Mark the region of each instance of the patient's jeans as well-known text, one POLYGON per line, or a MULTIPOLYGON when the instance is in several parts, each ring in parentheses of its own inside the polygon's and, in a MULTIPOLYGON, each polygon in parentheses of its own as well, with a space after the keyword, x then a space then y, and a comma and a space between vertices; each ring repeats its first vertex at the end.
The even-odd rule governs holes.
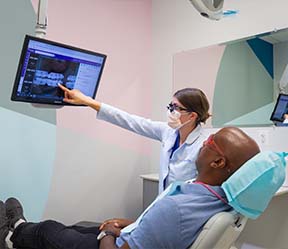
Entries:
POLYGON ((23 223, 18 226, 13 233, 11 240, 13 243, 13 247, 19 249, 23 248, 38 249, 97 249, 99 246, 99 241, 97 240, 97 236, 99 233, 98 227, 85 227, 73 226, 67 227, 62 224, 55 221, 48 220, 43 222, 37 223, 23 223))

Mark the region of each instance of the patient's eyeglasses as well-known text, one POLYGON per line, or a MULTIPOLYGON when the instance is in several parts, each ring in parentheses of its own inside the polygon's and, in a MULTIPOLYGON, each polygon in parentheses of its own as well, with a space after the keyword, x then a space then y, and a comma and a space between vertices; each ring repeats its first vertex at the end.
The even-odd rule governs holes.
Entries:
POLYGON ((180 111, 188 111, 188 109, 186 108, 181 107, 174 103, 170 102, 167 106, 167 109, 171 112, 175 111, 173 110, 180 111))
POLYGON ((219 154, 220 155, 224 157, 225 157, 224 153, 223 152, 220 148, 216 143, 214 139, 215 134, 211 134, 206 141, 203 142, 203 146, 207 146, 212 150, 213 150, 219 154))

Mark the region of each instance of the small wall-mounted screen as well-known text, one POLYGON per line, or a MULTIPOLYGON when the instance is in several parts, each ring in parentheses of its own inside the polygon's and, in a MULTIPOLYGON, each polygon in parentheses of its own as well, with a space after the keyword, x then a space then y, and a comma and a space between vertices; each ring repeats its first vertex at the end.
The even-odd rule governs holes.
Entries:
POLYGON ((23 46, 14 85, 11 100, 36 103, 59 105, 69 105, 63 101, 63 92, 58 86, 59 83, 70 89, 78 89, 86 95, 95 98, 106 59, 106 55, 82 49, 59 43, 47 40, 26 35, 23 46))
POLYGON ((288 114, 288 95, 284 94, 279 94, 277 101, 272 114, 270 118, 270 120, 277 122, 282 122, 286 123, 287 118, 288 114))

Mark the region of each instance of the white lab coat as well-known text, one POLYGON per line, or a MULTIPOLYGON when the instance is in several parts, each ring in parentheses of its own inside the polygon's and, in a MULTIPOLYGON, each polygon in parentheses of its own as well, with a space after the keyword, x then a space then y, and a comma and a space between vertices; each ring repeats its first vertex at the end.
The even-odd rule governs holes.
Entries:
POLYGON ((136 133, 159 141, 162 143, 160 159, 159 182, 159 194, 163 191, 165 187, 164 184, 167 186, 174 180, 186 180, 194 178, 197 173, 195 163, 199 150, 202 146, 203 142, 206 138, 200 125, 190 133, 186 140, 173 154, 171 158, 170 158, 173 146, 175 143, 177 137, 178 131, 169 127, 165 122, 154 121, 135 115, 133 115, 106 104, 102 103, 100 109, 97 114, 97 118, 116 125, 136 133), (165 183, 166 178, 166 184, 165 183))

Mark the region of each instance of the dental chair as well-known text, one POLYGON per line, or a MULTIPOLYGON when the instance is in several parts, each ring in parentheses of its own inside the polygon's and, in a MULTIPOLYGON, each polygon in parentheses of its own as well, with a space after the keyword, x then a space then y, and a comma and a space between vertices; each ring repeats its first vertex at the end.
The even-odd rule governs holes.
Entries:
MULTIPOLYGON (((209 219, 204 226, 202 230, 194 242, 189 248, 190 249, 236 249, 234 243, 237 239, 245 226, 246 222, 247 222, 248 218, 234 211, 229 212, 221 212, 216 214, 209 219)), ((100 226, 101 223, 90 222, 86 221, 81 221, 75 225, 87 227, 96 226, 100 226)))
POLYGON ((216 214, 209 219, 204 226, 202 230, 194 242, 188 249, 224 249, 237 248, 233 245, 237 239, 245 226, 248 218, 234 211, 229 212, 221 212, 216 214))
MULTIPOLYGON (((283 185, 285 178, 285 156, 288 156, 286 152, 280 153, 268 152, 261 152, 248 161, 237 171, 231 176, 221 185, 229 201, 229 205, 235 209, 229 212, 221 212, 216 214, 209 219, 204 226, 194 242, 188 249, 236 249, 235 243, 247 223, 248 218, 255 219, 264 212, 270 201, 279 188, 283 185)), ((87 226, 94 225, 92 222, 84 222, 76 224, 78 225, 87 226)))
MULTIPOLYGON (((187 249, 238 249, 234 245, 235 242, 244 228, 248 218, 240 214, 233 210, 229 212, 221 212, 216 214, 209 219, 203 227, 201 231, 192 245, 187 249)), ((99 227, 102 223, 86 221, 82 221, 75 224, 76 226, 89 227, 99 227)))
POLYGON ((233 207, 235 211, 229 212, 222 212, 215 215, 208 220, 193 244, 192 244, 189 249, 222 249, 236 248, 234 244, 247 223, 248 218, 255 219, 264 212, 270 201, 279 188, 283 185, 285 178, 285 169, 286 165, 285 158, 288 154, 287 152, 277 153, 269 151, 259 153, 249 160, 237 171, 231 176, 221 185, 229 201, 229 205, 233 207))

